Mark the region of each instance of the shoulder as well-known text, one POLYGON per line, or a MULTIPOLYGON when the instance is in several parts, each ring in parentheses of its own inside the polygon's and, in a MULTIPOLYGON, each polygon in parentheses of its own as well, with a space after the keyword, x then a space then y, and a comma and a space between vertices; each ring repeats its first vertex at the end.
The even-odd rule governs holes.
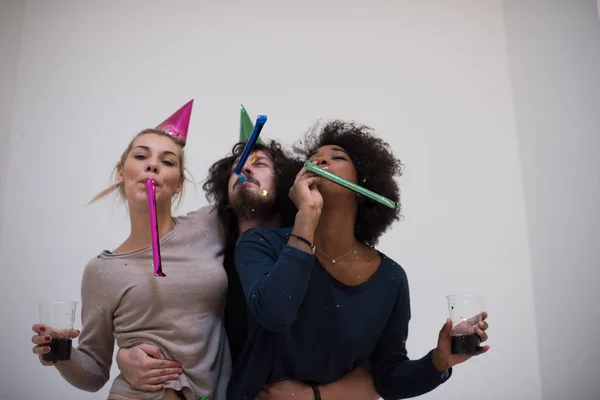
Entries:
POLYGON ((282 247, 285 243, 292 229, 290 226, 285 228, 253 228, 248 230, 241 235, 238 239, 237 244, 248 242, 265 242, 275 247, 282 247))
POLYGON ((205 225, 208 227, 218 227, 221 225, 219 219, 217 207, 212 205, 208 205, 200 208, 196 210, 190 212, 182 216, 177 217, 180 223, 184 224, 188 224, 205 225))
POLYGON ((404 268, 398 263, 394 260, 390 258, 383 253, 378 251, 380 255, 381 259, 381 264, 380 268, 383 268, 383 271, 387 279, 391 279, 403 288, 408 287, 408 279, 407 274, 404 268))
POLYGON ((92 283, 96 283, 106 281, 113 271, 114 270, 112 267, 114 263, 112 259, 109 258, 111 253, 106 250, 89 260, 85 266, 82 279, 84 284, 87 282, 92 283))
POLYGON ((180 233, 178 233, 178 240, 188 243, 195 243, 200 241, 208 245, 215 244, 221 247, 225 246, 225 233, 223 225, 219 217, 218 207, 209 205, 202 207, 183 216, 177 217, 180 233))

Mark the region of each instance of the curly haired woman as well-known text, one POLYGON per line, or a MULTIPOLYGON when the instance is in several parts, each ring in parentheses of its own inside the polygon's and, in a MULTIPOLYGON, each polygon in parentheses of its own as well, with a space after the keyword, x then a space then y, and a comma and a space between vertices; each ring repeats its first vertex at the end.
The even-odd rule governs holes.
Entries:
MULTIPOLYGON (((279 382, 290 379, 305 382, 316 399, 327 398, 320 385, 325 385, 358 368, 370 369, 375 393, 385 399, 414 397, 433 390, 451 376, 451 367, 465 361, 470 357, 450 354, 451 321, 446 321, 440 332, 437 347, 419 360, 409 360, 406 349, 410 311, 408 279, 403 268, 374 247, 380 237, 400 215, 400 208, 392 209, 374 202, 302 168, 289 192, 298 210, 292 227, 277 229, 267 228, 249 229, 239 239, 236 246, 236 265, 248 305, 248 341, 234 369, 228 395, 231 400, 260 398, 279 382)), ((296 150, 310 161, 349 181, 359 184, 398 203, 401 195, 395 177, 401 174, 402 165, 382 139, 375 136, 368 127, 334 120, 318 132, 313 131, 303 148, 296 150)), ((482 341, 486 340, 487 323, 481 320, 475 329, 482 341)))

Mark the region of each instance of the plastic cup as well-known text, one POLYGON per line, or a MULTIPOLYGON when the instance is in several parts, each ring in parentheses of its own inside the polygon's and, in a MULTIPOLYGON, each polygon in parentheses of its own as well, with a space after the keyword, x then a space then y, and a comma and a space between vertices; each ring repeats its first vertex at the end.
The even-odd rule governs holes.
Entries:
POLYGON ((72 345, 71 333, 73 330, 77 302, 73 301, 43 301, 39 303, 39 313, 40 323, 50 329, 49 333, 44 332, 44 335, 50 335, 52 338, 51 342, 46 345, 50 347, 50 352, 42 355, 43 361, 59 361, 70 360, 72 345))
POLYGON ((481 351, 480 342, 480 337, 476 334, 478 324, 482 319, 482 314, 484 311, 484 305, 485 297, 473 294, 458 294, 447 296, 449 314, 453 324, 451 354, 476 355, 481 351))

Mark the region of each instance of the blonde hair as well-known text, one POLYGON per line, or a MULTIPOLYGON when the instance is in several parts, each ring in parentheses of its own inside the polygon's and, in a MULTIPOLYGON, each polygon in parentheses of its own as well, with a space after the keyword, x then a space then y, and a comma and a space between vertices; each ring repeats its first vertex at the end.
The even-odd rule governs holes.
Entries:
MULTIPOLYGON (((181 148, 179 159, 180 163, 180 176, 187 180, 185 173, 183 143, 164 131, 153 129, 145 129, 139 133, 132 139, 116 164, 112 174, 115 183, 96 195, 88 204, 93 203, 109 195, 114 192, 118 192, 122 200, 127 200, 123 183, 118 183, 118 173, 124 166, 126 160, 132 150, 133 144, 138 137, 148 134, 153 134, 170 138, 175 143, 181 148)), ((177 199, 178 205, 181 201, 183 192, 183 187, 182 191, 174 196, 173 200, 177 199)))

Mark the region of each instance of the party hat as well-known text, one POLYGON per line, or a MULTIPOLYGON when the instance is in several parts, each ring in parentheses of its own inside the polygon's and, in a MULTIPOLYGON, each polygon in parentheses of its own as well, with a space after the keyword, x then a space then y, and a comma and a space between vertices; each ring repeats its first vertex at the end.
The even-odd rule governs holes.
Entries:
POLYGON ((165 131, 174 138, 179 140, 184 147, 186 143, 192 108, 194 99, 192 99, 155 128, 158 130, 165 131))
MULTIPOLYGON (((242 104, 240 107, 240 126, 239 141, 244 142, 248 140, 253 132, 254 126, 246 110, 242 104)), ((260 144, 264 144, 263 143, 259 136, 256 143, 260 144)))

